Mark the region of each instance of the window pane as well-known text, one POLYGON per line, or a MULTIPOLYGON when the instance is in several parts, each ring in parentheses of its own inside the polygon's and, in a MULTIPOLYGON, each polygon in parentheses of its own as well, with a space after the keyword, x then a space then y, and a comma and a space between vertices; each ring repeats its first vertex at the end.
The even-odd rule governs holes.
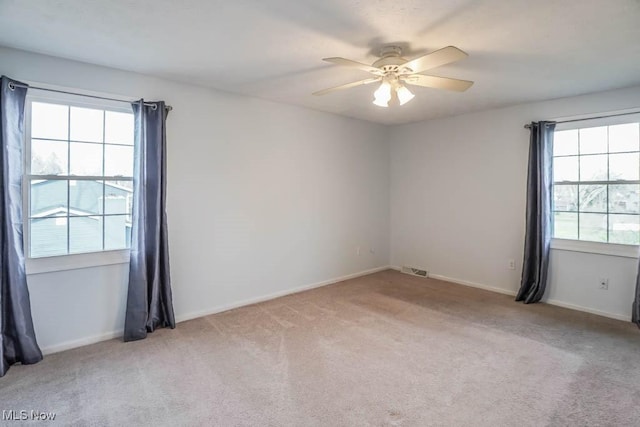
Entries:
POLYGON ((118 177, 130 178, 133 174, 134 114, 43 103, 33 103, 30 171, 31 175, 65 175, 64 180, 31 179, 29 183, 29 226, 29 256, 38 257, 128 248, 130 244, 133 191, 133 181, 118 177), (106 182, 101 178, 105 175, 116 177, 106 182), (99 178, 90 180, 78 179, 89 176, 99 178), (66 174, 76 176, 67 180, 66 174))
POLYGON ((632 123, 628 124, 625 124, 609 126, 609 152, 637 151, 640 149, 639 144, 640 139, 639 132, 639 123, 632 123))
POLYGON ((608 138, 607 126, 603 126, 601 127, 585 128, 579 130, 580 148, 580 154, 607 153, 607 136, 608 138))
POLYGON ((66 175, 68 172, 68 155, 67 150, 68 144, 67 142, 43 140, 32 140, 31 147, 31 174, 38 175, 66 175))
POLYGON ((71 107, 70 110, 70 117, 71 127, 70 138, 71 140, 88 142, 103 142, 103 111, 94 109, 71 107))
POLYGON ((69 217, 69 247, 70 253, 76 253, 98 251, 102 250, 102 216, 91 216, 87 217, 69 217))
POLYGON ((105 176, 124 176, 131 177, 133 174, 133 147, 110 145, 105 145, 105 176))
POLYGON ((134 131, 134 118, 133 114, 107 111, 105 113, 105 142, 109 143, 133 145, 134 131))
POLYGON ((71 163, 70 168, 70 174, 78 176, 98 176, 102 175, 102 166, 103 146, 99 144, 72 142, 70 144, 70 159, 71 163))
POLYGON ((71 180, 69 183, 71 215, 83 215, 98 214, 102 213, 102 208, 103 186, 102 181, 97 181, 71 180))
POLYGON ((63 255, 67 253, 67 217, 62 218, 39 218, 30 220, 30 257, 41 257, 48 256, 63 255))
POLYGON ((640 158, 638 153, 625 153, 623 154, 611 154, 609 157, 609 166, 610 180, 638 180, 640 177, 640 158))
POLYGON ((636 213, 640 214, 640 185, 634 184, 624 184, 620 185, 609 185, 609 211, 612 213, 636 213))
POLYGON ((561 211, 577 211, 578 203, 578 185, 554 185, 554 210, 561 211))
POLYGON ((554 232, 554 237, 558 238, 569 239, 578 239, 578 213, 573 213, 555 212, 554 215, 554 222, 553 226, 554 232))
POLYGON ((580 181, 598 181, 607 180, 607 154, 603 155, 596 155, 580 156, 580 181))
POLYGON ((581 213, 579 215, 579 240, 585 240, 601 242, 607 242, 607 214, 581 213))
POLYGON ((106 181, 105 190, 105 214, 126 214, 131 215, 132 203, 132 181, 106 181))
POLYGON ((64 105, 51 104, 47 103, 33 102, 31 113, 31 138, 59 139, 68 140, 68 113, 69 111, 68 106, 64 105))
POLYGON ((573 129, 575 130, 558 131, 554 133, 553 150, 553 156, 568 155, 578 155, 578 129, 573 129))
POLYGON ((561 157, 553 159, 553 178, 554 182, 571 181, 578 181, 578 157, 577 156, 573 157, 561 157))
POLYGON ((582 212, 594 212, 607 213, 607 185, 580 185, 580 206, 579 210, 582 212))
POLYGON ((632 244, 636 245, 640 243, 640 216, 636 215, 609 215, 609 240, 611 243, 632 244))
POLYGON ((67 215, 67 180, 31 180, 30 187, 30 216, 43 216, 50 217, 67 215))
POLYGON ((127 221, 127 215, 114 215, 105 217, 105 250, 122 249, 129 247, 131 229, 131 225, 129 221, 127 221))

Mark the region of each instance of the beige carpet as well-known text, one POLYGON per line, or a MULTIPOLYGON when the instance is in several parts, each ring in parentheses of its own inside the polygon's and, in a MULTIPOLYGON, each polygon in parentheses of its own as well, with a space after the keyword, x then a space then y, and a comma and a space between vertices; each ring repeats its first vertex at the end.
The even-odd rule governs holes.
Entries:
POLYGON ((358 279, 179 324, 177 330, 158 330, 146 340, 127 344, 114 340, 49 356, 37 366, 14 366, 0 382, 0 410, 33 410, 57 412, 56 422, 64 425, 269 426, 402 426, 523 426, 566 425, 577 426, 640 426, 640 331, 631 324, 541 304, 527 306, 515 303, 511 297, 428 279, 415 278, 390 270, 358 279))

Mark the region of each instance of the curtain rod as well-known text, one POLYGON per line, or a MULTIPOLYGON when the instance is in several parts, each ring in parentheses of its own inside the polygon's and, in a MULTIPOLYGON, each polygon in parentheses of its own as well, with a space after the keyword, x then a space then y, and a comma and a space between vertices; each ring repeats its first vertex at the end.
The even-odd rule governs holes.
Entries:
MULTIPOLYGON (((8 84, 12 90, 16 87, 54 92, 57 93, 73 95, 105 100, 112 101, 128 103, 130 104, 133 101, 128 101, 120 99, 114 98, 104 97, 93 95, 84 94, 65 91, 34 86, 25 85, 12 82, 8 84)), ((144 105, 153 107, 157 108, 157 104, 148 103, 144 103, 144 105)), ((174 108, 170 105, 166 105, 165 110, 170 111, 174 108)))
MULTIPOLYGON (((622 113, 618 113, 606 115, 596 116, 577 119, 576 119, 553 121, 553 123, 566 123, 582 121, 598 119, 620 116, 639 114, 640 110, 637 111, 634 111, 622 113)), ((526 124, 525 123, 524 128, 528 129, 532 128, 530 124, 526 124)))

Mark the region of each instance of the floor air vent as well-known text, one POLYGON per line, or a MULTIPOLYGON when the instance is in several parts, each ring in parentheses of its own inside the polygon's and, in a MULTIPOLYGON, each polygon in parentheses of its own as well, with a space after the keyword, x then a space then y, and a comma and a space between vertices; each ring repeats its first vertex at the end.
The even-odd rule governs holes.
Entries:
POLYGON ((402 272, 406 274, 408 274, 421 277, 427 277, 429 273, 425 270, 407 266, 402 266, 401 271, 402 272))

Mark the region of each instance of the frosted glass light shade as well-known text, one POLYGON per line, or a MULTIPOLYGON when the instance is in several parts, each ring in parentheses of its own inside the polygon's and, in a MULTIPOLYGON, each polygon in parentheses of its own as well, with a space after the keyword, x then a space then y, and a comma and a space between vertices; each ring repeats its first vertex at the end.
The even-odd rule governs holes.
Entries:
POLYGON ((414 98, 415 94, 414 96, 405 86, 400 86, 397 90, 396 92, 399 100, 400 105, 404 105, 405 104, 414 98))
POLYGON ((380 86, 374 93, 375 100, 372 102, 376 105, 382 107, 388 107, 388 103, 391 98, 391 85, 387 82, 383 82, 380 86))

